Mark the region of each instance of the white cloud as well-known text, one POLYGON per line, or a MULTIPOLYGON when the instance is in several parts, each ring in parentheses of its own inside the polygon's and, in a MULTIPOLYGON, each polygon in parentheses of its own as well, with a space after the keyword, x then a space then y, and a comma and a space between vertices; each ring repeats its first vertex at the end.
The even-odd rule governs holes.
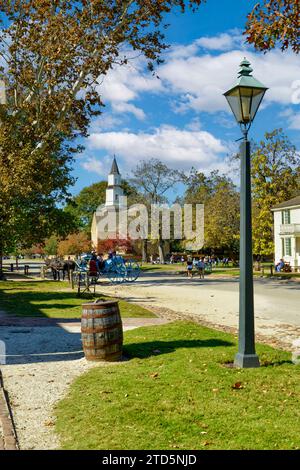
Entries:
POLYGON ((294 114, 294 115, 290 117, 289 122, 289 129, 296 130, 300 130, 300 113, 296 114, 294 114))
POLYGON ((278 114, 280 115, 278 116, 285 118, 285 122, 287 122, 287 125, 289 129, 294 130, 300 130, 300 113, 295 113, 293 109, 291 108, 287 108, 278 114))
POLYGON ((190 109, 214 113, 220 111, 228 111, 228 106, 222 94, 232 86, 237 76, 238 68, 242 58, 246 55, 254 69, 253 75, 263 82, 269 89, 265 98, 265 104, 275 103, 286 105, 291 103, 293 95, 292 85, 294 78, 300 76, 300 61, 293 53, 284 53, 276 50, 264 55, 259 55, 253 52, 245 51, 241 49, 221 53, 217 55, 206 54, 177 58, 172 58, 160 67, 159 74, 165 86, 169 87, 170 91, 174 94, 180 95, 177 106, 179 111, 184 111, 190 109))
POLYGON ((132 101, 138 99, 142 93, 147 92, 156 93, 163 90, 161 81, 151 75, 146 69, 145 59, 141 58, 137 58, 127 65, 117 66, 109 72, 107 76, 104 78, 102 83, 97 86, 97 90, 102 97, 103 101, 111 103, 113 111, 118 114, 132 113, 138 120, 144 120, 146 116, 143 110, 132 103, 132 101))
POLYGON ((115 153, 124 159, 128 167, 131 168, 136 165, 138 161, 153 158, 157 158, 175 167, 182 168, 190 168, 192 165, 198 168, 203 169, 222 167, 223 163, 223 158, 227 150, 225 144, 208 132, 200 130, 195 131, 189 130, 183 130, 170 126, 163 126, 147 133, 119 132, 93 133, 89 138, 89 148, 98 150, 102 149, 111 154, 115 153))
POLYGON ((195 117, 186 125, 186 129, 193 131, 197 131, 201 130, 202 126, 202 124, 199 118, 200 117, 195 117))
POLYGON ((214 120, 215 123, 227 129, 231 129, 236 128, 236 121, 228 114, 224 112, 220 112, 215 115, 214 120))
POLYGON ((122 83, 122 77, 118 76, 120 74, 112 72, 104 81, 102 86, 98 87, 99 91, 102 94, 104 101, 107 100, 111 102, 126 102, 132 100, 136 97, 136 93, 132 90, 124 83, 122 83))
POLYGON ((94 157, 88 157, 86 161, 82 162, 81 165, 86 171, 91 172, 97 174, 101 176, 104 174, 104 167, 103 162, 99 160, 94 157))
POLYGON ((222 33, 214 37, 202 37, 196 41, 197 46, 203 47, 205 49, 210 50, 223 51, 227 51, 234 48, 236 45, 240 45, 245 42, 242 34, 237 30, 233 30, 226 33, 222 33))
POLYGON ((117 103, 112 103, 112 107, 114 111, 121 114, 126 113, 132 113, 136 118, 140 120, 145 120, 146 116, 143 110, 139 108, 132 104, 123 102, 115 102, 117 103))
POLYGON ((115 128, 123 123, 123 120, 119 117, 113 115, 108 112, 104 112, 104 113, 96 118, 93 119, 91 124, 90 131, 91 133, 96 132, 114 129, 115 128))
POLYGON ((190 111, 216 113, 221 111, 230 112, 223 93, 233 85, 238 74, 239 64, 245 55, 250 61, 254 70, 253 75, 269 87, 262 106, 274 103, 284 105, 291 105, 295 92, 293 85, 294 81, 300 76, 300 63, 298 57, 291 52, 272 51, 265 55, 259 54, 243 44, 243 38, 238 30, 231 30, 212 37, 201 37, 190 44, 184 45, 173 45, 164 56, 165 62, 157 71, 160 80, 152 76, 146 68, 146 60, 139 57, 122 66, 116 66, 104 79, 102 84, 98 86, 98 91, 102 95, 104 102, 111 102, 113 113, 119 115, 133 114, 138 120, 145 120, 146 116, 144 111, 137 102, 147 93, 168 94, 173 100, 172 108, 176 112, 183 112, 190 111))
POLYGON ((192 42, 194 43, 188 45, 176 44, 174 45, 169 49, 167 55, 169 61, 171 59, 169 58, 176 59, 185 58, 190 57, 196 55, 199 49, 199 44, 198 46, 197 41, 192 42))

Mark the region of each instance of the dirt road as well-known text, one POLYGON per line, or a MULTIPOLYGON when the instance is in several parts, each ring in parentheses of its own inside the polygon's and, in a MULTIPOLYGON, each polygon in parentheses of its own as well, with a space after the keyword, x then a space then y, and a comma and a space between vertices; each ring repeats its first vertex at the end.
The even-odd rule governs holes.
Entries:
MULTIPOLYGON (((204 321, 217 325, 221 325, 238 328, 239 279, 225 278, 217 278, 207 277, 204 281, 197 278, 189 279, 185 276, 170 273, 158 274, 143 274, 138 281, 132 284, 110 285, 105 283, 97 289, 104 294, 112 294, 143 305, 147 307, 157 307, 170 309, 184 315, 195 315, 204 321)), ((256 279, 254 283, 255 295, 255 316, 256 332, 262 335, 279 339, 286 343, 291 344, 295 339, 300 338, 300 283, 296 281, 261 279, 256 279)))

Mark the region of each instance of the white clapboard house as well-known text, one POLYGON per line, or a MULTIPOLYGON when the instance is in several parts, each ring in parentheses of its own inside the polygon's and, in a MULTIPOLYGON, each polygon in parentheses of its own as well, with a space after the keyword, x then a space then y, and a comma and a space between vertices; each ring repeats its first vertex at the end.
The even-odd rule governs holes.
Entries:
POLYGON ((275 263, 278 263, 282 258, 286 262, 290 263, 291 267, 300 268, 300 195, 290 200, 279 204, 273 207, 272 210, 274 214, 274 229, 275 251, 275 263))

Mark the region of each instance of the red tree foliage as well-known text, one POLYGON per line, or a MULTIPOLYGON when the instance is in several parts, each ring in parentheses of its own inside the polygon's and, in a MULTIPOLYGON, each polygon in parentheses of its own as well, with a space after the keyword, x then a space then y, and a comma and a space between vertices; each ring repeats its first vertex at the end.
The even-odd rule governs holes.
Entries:
POLYGON ((131 253, 133 248, 133 247, 132 243, 130 239, 125 239, 115 238, 117 239, 112 239, 102 240, 98 242, 97 248, 97 252, 100 253, 104 253, 104 254, 115 251, 121 251, 127 253, 131 253))

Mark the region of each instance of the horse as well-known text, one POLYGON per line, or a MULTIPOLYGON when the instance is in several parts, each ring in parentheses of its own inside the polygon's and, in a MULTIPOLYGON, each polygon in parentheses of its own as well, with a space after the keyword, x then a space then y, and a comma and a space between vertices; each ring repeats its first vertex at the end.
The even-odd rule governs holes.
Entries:
POLYGON ((76 267, 76 265, 75 261, 69 259, 63 263, 62 271, 63 273, 63 280, 65 280, 66 272, 67 274, 69 282, 70 280, 70 275, 71 271, 74 271, 76 267))
POLYGON ((53 280, 60 280, 60 271, 63 270, 63 264, 60 259, 56 258, 54 259, 49 260, 45 260, 45 265, 46 263, 47 268, 50 268, 52 272, 53 280))

